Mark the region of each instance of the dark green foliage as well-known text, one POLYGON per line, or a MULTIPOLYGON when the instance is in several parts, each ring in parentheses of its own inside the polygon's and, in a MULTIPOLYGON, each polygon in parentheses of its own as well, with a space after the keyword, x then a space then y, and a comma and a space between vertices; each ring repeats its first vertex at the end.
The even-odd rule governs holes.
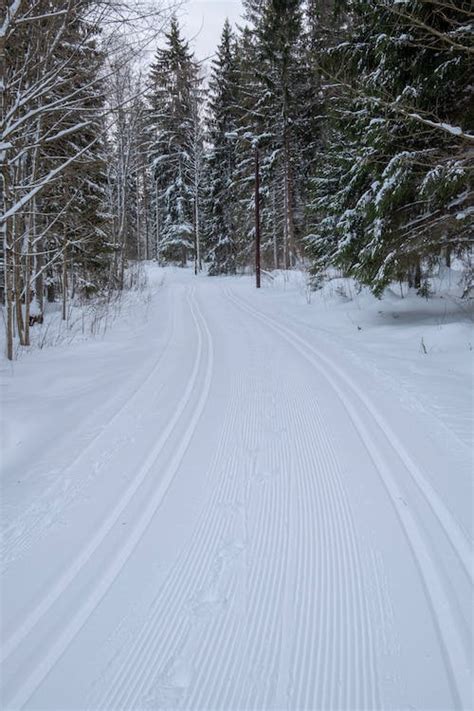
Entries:
POLYGON ((150 120, 154 135, 151 156, 156 187, 155 210, 158 215, 158 238, 160 258, 185 264, 189 252, 194 249, 194 182, 192 157, 197 103, 196 94, 198 83, 196 66, 186 42, 181 36, 177 20, 174 16, 166 39, 166 47, 158 49, 150 76, 152 88, 150 94, 151 113, 150 120))
POLYGON ((462 135, 473 130, 472 89, 472 64, 470 60, 467 3, 440 5, 425 1, 405 4, 379 0, 375 2, 351 2, 346 40, 320 52, 317 61, 335 88, 327 93, 328 121, 324 155, 318 166, 313 180, 312 227, 308 241, 315 277, 331 264, 339 266, 379 294, 390 281, 405 277, 421 259, 424 264, 447 248, 458 253, 464 251, 472 236, 472 138, 462 135))
POLYGON ((210 147, 207 157, 205 177, 206 189, 206 233, 210 275, 225 273, 235 273, 236 269, 237 212, 236 207, 237 191, 236 187, 237 171, 237 150, 239 111, 238 105, 239 97, 237 47, 229 24, 226 20, 223 30, 220 44, 213 64, 210 85, 208 136, 210 147))

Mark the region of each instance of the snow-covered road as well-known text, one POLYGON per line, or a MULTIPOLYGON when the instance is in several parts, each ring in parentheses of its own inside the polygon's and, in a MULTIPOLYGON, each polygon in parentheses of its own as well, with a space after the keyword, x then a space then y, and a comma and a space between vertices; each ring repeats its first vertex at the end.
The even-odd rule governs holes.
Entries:
MULTIPOLYGON (((197 278, 171 270, 141 334, 142 362, 112 383, 104 401, 41 454, 49 475, 20 500, 8 479, 3 494, 11 499, 2 542, 2 708, 55 709, 240 709, 471 709, 472 573, 469 488, 470 450, 453 430, 404 407, 387 387, 377 395, 382 383, 345 354, 343 344, 281 312, 276 299, 251 291, 246 280, 197 278)), ((133 346, 123 338, 124 353, 133 346)))

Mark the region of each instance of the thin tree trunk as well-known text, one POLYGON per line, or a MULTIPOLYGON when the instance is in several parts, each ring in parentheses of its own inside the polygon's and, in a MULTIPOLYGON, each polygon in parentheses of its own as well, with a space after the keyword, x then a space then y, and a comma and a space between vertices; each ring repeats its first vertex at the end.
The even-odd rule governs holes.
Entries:
POLYGON ((260 226, 260 173, 259 150, 257 146, 255 149, 255 259, 256 281, 256 288, 261 288, 261 260, 260 249, 261 245, 260 226))
POLYGON ((275 186, 273 186, 272 193, 272 221, 273 243, 273 250, 274 268, 277 269, 279 268, 278 255, 277 231, 276 208, 275 186))
POLYGON ((447 268, 451 268, 451 255, 452 249, 449 245, 447 248, 446 246, 445 259, 445 263, 447 268))
POLYGON ((13 299, 12 276, 12 264, 11 239, 10 234, 11 220, 7 219, 4 224, 3 228, 4 234, 4 270, 5 292, 6 326, 6 352, 8 360, 13 360, 13 299))
POLYGON ((13 253, 14 257, 14 292, 15 310, 17 326, 17 329, 20 345, 25 346, 24 331, 24 323, 22 305, 22 289, 21 270, 19 256, 14 249, 13 253))
MULTIPOLYGON (((6 316, 5 320, 6 328, 6 355, 9 360, 13 360, 13 324, 11 266, 11 218, 2 221, 1 233, 3 249, 4 295, 6 316)), ((10 188, 8 158, 8 148, 4 147, 0 152, 1 162, 1 170, 0 197, 2 214, 6 214, 10 201, 10 188)), ((3 79, 6 75, 5 37, 3 33, 0 37, 0 75, 3 79)), ((7 85, 0 92, 0 115, 4 117, 7 105, 7 85)), ((0 17, 5 18, 7 10, 7 0, 0 0, 0 17)))
POLYGON ((289 259, 288 236, 288 222, 287 218, 288 212, 288 199, 287 184, 286 175, 284 175, 284 209, 283 232, 283 257, 284 269, 287 270, 289 269, 289 259))
POLYGON ((25 287, 25 329, 24 338, 26 347, 30 345, 30 315, 31 293, 31 251, 32 247, 31 234, 31 228, 32 216, 31 211, 27 220, 26 250, 24 279, 25 287))
POLYGON ((285 185, 286 201, 287 240, 288 244, 287 246, 288 262, 287 268, 293 264, 296 255, 294 222, 293 205, 293 190, 292 177, 288 131, 286 129, 284 138, 285 150, 285 185))
POLYGON ((22 224, 19 230, 18 226, 19 219, 17 214, 13 219, 13 247, 12 251, 13 263, 14 289, 15 310, 18 336, 19 337, 20 345, 25 345, 24 336, 24 322, 22 304, 22 285, 23 287, 21 276, 21 244, 19 239, 16 235, 25 226, 22 224))
POLYGON ((417 262, 415 268, 414 283, 414 287, 418 290, 421 286, 421 280, 422 276, 421 271, 421 263, 419 258, 418 257, 417 262))
POLYGON ((158 183, 155 179, 155 226, 156 248, 156 255, 158 266, 161 266, 160 241, 160 235, 159 212, 159 194, 158 183))
POLYGON ((67 314, 67 292, 68 288, 67 271, 67 246, 65 245, 63 252, 62 287, 63 285, 62 312, 62 320, 66 322, 67 314))
POLYGON ((145 166, 143 162, 142 167, 142 176, 143 198, 144 219, 145 225, 145 258, 148 262, 149 258, 149 224, 148 203, 149 205, 148 196, 148 188, 146 176, 145 166))
POLYGON ((196 192, 195 199, 195 275, 201 270, 201 262, 200 239, 200 221, 198 197, 196 192))
POLYGON ((44 253, 43 240, 38 238, 37 237, 36 203, 36 198, 33 198, 31 210, 32 212, 32 220, 31 224, 32 228, 32 236, 34 256, 34 291, 38 307, 40 317, 43 318, 44 312, 44 253))
POLYGON ((140 210, 141 206, 140 203, 140 182, 137 176, 137 216, 136 227, 137 249, 137 260, 140 261, 142 256, 141 253, 141 214, 140 210))

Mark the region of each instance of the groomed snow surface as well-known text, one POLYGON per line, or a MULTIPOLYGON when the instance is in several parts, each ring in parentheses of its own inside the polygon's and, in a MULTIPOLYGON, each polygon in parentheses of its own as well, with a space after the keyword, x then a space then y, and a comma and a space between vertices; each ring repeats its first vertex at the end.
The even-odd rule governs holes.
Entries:
POLYGON ((195 710, 306 709, 471 709, 472 572, 472 308, 449 294, 449 272, 437 296, 427 301, 390 292, 380 302, 343 280, 333 280, 320 292, 309 294, 302 275, 275 275, 257 293, 250 278, 196 278, 190 270, 150 268, 148 301, 130 300, 103 336, 31 351, 13 365, 2 365, 2 496, 2 709, 191 709, 195 710))

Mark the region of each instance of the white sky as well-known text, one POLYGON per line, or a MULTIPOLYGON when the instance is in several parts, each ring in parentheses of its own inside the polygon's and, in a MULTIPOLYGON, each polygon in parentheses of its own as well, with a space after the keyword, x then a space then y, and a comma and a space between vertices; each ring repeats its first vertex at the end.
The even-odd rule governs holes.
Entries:
POLYGON ((197 59, 202 60, 213 54, 218 44, 224 22, 226 18, 234 25, 239 21, 242 10, 241 0, 186 0, 177 13, 184 34, 190 42, 190 46, 194 51, 197 59))

